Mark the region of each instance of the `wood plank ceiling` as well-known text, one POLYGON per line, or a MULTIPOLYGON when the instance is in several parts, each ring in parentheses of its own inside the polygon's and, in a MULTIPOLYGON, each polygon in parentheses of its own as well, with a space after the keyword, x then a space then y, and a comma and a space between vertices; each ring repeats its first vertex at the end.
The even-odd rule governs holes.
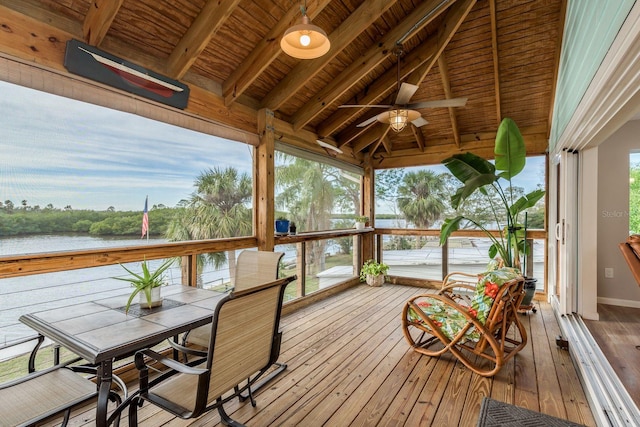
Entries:
POLYGON ((276 137, 285 142, 317 151, 322 149, 314 141, 320 139, 343 149, 342 159, 361 165, 368 157, 375 168, 439 163, 446 155, 471 150, 490 157, 497 126, 503 117, 513 117, 525 136, 530 154, 544 154, 549 133, 566 0, 308 0, 306 6, 310 19, 328 33, 332 47, 326 55, 309 61, 291 58, 280 50, 280 38, 286 29, 300 21, 300 1, 285 0, 0 0, 0 52, 61 70, 65 41, 72 37, 191 86, 188 112, 253 133, 257 132, 257 117, 264 108, 275 114, 276 137), (342 104, 392 104, 398 85, 398 64, 394 49, 400 40, 403 48, 399 66, 401 81, 420 86, 410 102, 467 97, 465 107, 418 109, 429 124, 419 127, 408 125, 400 134, 389 130, 389 125, 375 121, 367 128, 356 125, 385 110, 370 108, 337 108, 342 104))

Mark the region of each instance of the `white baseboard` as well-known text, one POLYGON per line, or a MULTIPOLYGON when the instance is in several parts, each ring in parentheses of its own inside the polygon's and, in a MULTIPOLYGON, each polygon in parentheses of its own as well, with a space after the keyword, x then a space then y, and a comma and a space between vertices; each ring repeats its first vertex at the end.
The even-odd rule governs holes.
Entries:
POLYGON ((598 297, 597 302, 603 304, 618 306, 630 307, 635 308, 640 308, 640 301, 628 300, 618 299, 612 298, 598 297))

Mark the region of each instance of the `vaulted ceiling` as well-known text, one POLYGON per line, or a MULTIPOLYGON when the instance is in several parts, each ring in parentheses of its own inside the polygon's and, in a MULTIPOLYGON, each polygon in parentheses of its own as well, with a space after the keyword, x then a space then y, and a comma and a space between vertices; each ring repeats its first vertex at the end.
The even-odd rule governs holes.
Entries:
POLYGON ((63 71, 65 42, 73 38, 188 85, 191 91, 187 112, 249 132, 257 133, 258 115, 273 111, 276 137, 286 143, 318 151, 317 138, 343 150, 338 156, 355 164, 370 161, 375 168, 437 163, 455 152, 473 151, 490 157, 497 126, 503 117, 513 117, 525 137, 529 154, 544 154, 549 135, 566 0, 310 0, 305 3, 310 19, 328 33, 332 48, 322 57, 309 60, 292 59, 280 49, 280 39, 287 28, 301 21, 300 2, 287 0, 0 0, 0 53, 63 71), (398 134, 374 119, 368 127, 356 125, 386 110, 378 108, 337 108, 343 104, 393 104, 398 88, 399 81, 419 86, 410 102, 466 98, 464 107, 415 108, 428 123, 418 127, 411 124, 398 134), (399 43, 403 54, 396 54, 399 43))

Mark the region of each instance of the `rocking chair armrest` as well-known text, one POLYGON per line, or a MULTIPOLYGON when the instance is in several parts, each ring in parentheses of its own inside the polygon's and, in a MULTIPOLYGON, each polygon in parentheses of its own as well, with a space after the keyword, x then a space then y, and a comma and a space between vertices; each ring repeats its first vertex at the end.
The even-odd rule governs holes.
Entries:
POLYGON ((147 368, 147 364, 144 359, 145 356, 156 362, 161 364, 180 373, 192 375, 201 375, 209 371, 205 369, 191 367, 168 357, 162 355, 150 349, 146 349, 136 352, 135 357, 135 365, 138 370, 142 370, 147 368))
POLYGON ((438 292, 438 294, 441 295, 448 293, 455 293, 454 290, 457 289, 462 289, 467 290, 473 293, 477 290, 475 285, 459 283, 452 283, 454 284, 443 286, 438 292))
POLYGON ((447 287, 450 281, 451 284, 462 283, 467 283, 470 285, 474 285, 478 279, 478 275, 476 274, 460 272, 451 272, 445 276, 442 282, 442 288, 447 287))

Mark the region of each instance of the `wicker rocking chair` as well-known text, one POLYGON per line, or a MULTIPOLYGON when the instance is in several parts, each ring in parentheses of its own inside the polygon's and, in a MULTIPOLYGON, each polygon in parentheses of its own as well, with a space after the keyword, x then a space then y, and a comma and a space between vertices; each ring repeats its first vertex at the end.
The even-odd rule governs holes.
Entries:
POLYGON ((449 351, 467 367, 477 374, 488 377, 495 375, 503 365, 526 345, 527 339, 526 332, 517 316, 517 311, 524 294, 524 279, 515 269, 503 268, 478 275, 477 285, 473 286, 459 281, 445 286, 436 294, 423 294, 412 298, 405 304, 402 314, 402 326, 405 337, 414 350, 429 356, 439 356, 449 351))

